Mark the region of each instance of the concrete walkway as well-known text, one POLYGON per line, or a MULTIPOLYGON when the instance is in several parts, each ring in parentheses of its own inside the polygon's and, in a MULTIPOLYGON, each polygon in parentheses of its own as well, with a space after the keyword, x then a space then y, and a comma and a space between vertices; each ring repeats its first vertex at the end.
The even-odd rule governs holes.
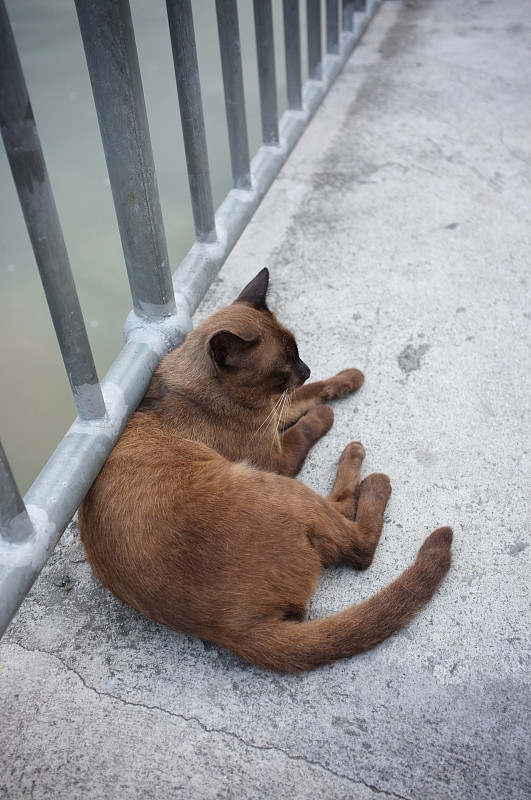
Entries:
POLYGON ((301 478, 320 492, 328 492, 339 453, 349 440, 361 438, 368 452, 365 471, 387 471, 394 486, 381 543, 372 568, 362 576, 346 569, 327 570, 310 613, 324 616, 371 595, 412 562, 424 536, 439 524, 454 525, 454 568, 432 602, 411 624, 370 653, 300 676, 278 676, 250 667, 219 648, 156 626, 115 600, 92 577, 72 527, 0 644, 0 795, 10 799, 121 798, 370 800, 377 795, 413 800, 522 800, 531 796, 529 698, 529 509, 530 475, 529 394, 531 151, 531 11, 528 0, 425 0, 409 2, 386 2, 201 308, 201 317, 229 301, 264 264, 272 272, 271 304, 298 335, 301 354, 318 378, 352 365, 364 369, 367 382, 357 395, 335 404, 335 427, 314 451, 301 478))

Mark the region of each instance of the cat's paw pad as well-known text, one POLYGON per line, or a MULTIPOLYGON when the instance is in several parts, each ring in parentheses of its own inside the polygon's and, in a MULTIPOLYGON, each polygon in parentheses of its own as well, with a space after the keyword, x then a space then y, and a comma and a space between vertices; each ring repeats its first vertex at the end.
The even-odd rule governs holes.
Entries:
POLYGON ((364 375, 359 369, 351 368, 342 371, 328 381, 323 393, 323 400, 329 400, 345 396, 361 387, 364 381, 364 375))

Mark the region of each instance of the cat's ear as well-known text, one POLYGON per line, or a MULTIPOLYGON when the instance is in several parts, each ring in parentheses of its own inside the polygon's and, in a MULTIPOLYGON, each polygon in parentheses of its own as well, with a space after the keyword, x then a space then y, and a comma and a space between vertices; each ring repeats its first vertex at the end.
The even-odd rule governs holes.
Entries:
POLYGON ((222 330, 216 333, 212 336, 209 342, 210 350, 214 362, 217 366, 224 367, 237 367, 240 361, 240 357, 252 347, 256 342, 256 340, 248 341, 229 331, 222 330))
POLYGON ((243 290, 234 302, 237 303, 247 303, 257 310, 269 311, 266 302, 266 298, 269 281, 269 272, 267 268, 263 268, 256 276, 243 290))

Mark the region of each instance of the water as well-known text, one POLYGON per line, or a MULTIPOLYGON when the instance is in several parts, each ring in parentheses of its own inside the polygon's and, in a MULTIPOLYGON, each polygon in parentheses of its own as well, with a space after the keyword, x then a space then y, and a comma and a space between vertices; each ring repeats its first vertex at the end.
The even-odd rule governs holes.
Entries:
MULTIPOLYGON (((73 0, 7 0, 6 4, 16 40, 99 376, 103 376, 123 345, 122 324, 132 305, 95 111, 73 0)), ((3 146, 0 142, 0 436, 22 493, 26 491, 75 417, 76 412, 3 146)), ((172 271, 176 269, 194 239, 177 98, 164 0, 132 0, 131 4, 172 271)), ((215 208, 232 187, 214 0, 194 0, 193 5, 215 208)), ((261 135, 252 2, 243 0, 239 8, 250 152, 258 150, 261 135)), ((281 1, 274 2, 277 80, 279 85, 279 113, 285 108, 285 98, 281 1)))

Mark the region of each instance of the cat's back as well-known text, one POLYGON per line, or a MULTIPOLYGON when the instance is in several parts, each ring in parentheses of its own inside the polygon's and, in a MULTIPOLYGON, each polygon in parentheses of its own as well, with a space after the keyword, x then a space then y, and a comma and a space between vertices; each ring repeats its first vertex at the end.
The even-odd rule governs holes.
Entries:
POLYGON ((221 456, 202 442, 188 437, 181 431, 172 429, 155 413, 135 412, 93 485, 82 505, 86 509, 105 505, 108 514, 115 517, 136 507, 136 513, 142 516, 150 515, 155 506, 161 511, 171 493, 171 501, 174 507, 181 493, 190 492, 195 484, 204 482, 201 474, 213 464, 219 464, 221 456))

